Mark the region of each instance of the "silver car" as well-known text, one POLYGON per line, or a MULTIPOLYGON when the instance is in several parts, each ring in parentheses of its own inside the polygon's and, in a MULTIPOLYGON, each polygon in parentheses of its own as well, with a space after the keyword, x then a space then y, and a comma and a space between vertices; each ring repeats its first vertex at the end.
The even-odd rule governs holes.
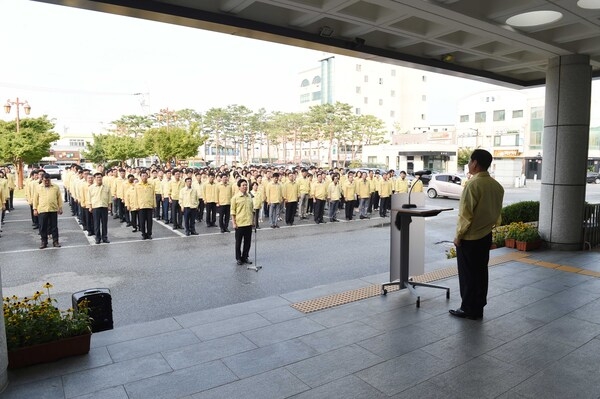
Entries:
POLYGON ((436 174, 432 175, 428 186, 427 193, 429 198, 435 198, 439 196, 453 198, 460 198, 464 187, 463 183, 466 178, 464 175, 450 174, 436 174))

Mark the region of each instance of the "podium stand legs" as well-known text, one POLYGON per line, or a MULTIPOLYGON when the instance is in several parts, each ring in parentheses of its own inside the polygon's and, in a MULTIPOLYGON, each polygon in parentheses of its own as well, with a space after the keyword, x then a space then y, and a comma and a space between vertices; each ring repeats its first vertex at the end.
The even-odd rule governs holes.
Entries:
POLYGON ((409 258, 410 224, 412 220, 411 216, 406 214, 400 214, 396 216, 401 220, 396 221, 396 226, 399 227, 401 233, 400 242, 400 279, 388 282, 382 284, 382 295, 386 295, 387 291, 386 287, 398 285, 400 290, 404 289, 408 289, 412 295, 417 296, 416 307, 420 308, 420 296, 416 291, 415 287, 425 287, 446 290, 446 298, 450 299, 450 288, 444 286, 425 283, 416 282, 409 279, 409 258))

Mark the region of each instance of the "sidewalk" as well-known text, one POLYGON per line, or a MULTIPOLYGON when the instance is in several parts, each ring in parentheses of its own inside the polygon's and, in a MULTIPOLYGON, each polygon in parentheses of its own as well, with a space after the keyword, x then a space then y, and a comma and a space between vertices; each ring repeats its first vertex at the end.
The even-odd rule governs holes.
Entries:
POLYGON ((114 399, 137 398, 370 398, 553 398, 598 398, 600 383, 598 364, 600 350, 600 253, 536 251, 524 258, 510 260, 514 250, 500 249, 492 252, 492 257, 501 263, 490 268, 489 302, 482 321, 455 319, 448 314, 449 309, 458 307, 460 300, 457 276, 436 282, 451 287, 451 300, 446 300, 444 291, 417 287, 422 296, 421 307, 415 308, 415 300, 406 289, 306 314, 294 309, 290 305, 330 294, 353 290, 387 280, 384 274, 140 324, 94 334, 90 355, 9 372, 10 385, 1 398, 91 398, 114 399))

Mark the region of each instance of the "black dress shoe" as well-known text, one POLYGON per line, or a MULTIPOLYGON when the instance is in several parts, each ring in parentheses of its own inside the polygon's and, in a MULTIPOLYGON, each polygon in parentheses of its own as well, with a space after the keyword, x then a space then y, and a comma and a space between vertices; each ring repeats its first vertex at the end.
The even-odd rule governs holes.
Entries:
POLYGON ((186 236, 190 236, 192 234, 190 232, 186 232, 186 236))
POLYGON ((90 232, 86 235, 90 236, 94 236, 95 234, 92 232, 90 232))
POLYGON ((244 264, 245 263, 241 260, 237 260, 237 265, 241 265, 240 266, 244 264))
POLYGON ((138 231, 137 227, 136 229, 135 227, 132 231, 133 233, 134 231, 134 233, 138 231))
POLYGON ((41 243, 40 247, 39 248, 39 249, 43 249, 47 248, 47 243, 41 243))
POLYGON ((101 241, 104 243, 109 243, 111 242, 107 239, 101 241))
POLYGON ((482 315, 474 315, 467 313, 462 310, 462 308, 457 308, 459 309, 453 310, 454 309, 449 310, 449 313, 454 316, 460 318, 464 318, 472 320, 476 320, 480 319, 484 316, 482 315))
POLYGON ((195 231, 193 231, 192 230, 191 235, 198 235, 200 234, 195 231))
POLYGON ((241 261, 244 263, 247 264, 252 264, 252 261, 251 261, 247 259, 241 261))
POLYGON ((102 242, 100 240, 96 240, 95 242, 96 244, 100 244, 102 242))
POLYGON ((58 247, 58 248, 62 246, 60 245, 59 241, 54 241, 53 243, 53 247, 58 247))
POLYGON ((223 231, 228 233, 231 231, 228 229, 226 229, 223 231))

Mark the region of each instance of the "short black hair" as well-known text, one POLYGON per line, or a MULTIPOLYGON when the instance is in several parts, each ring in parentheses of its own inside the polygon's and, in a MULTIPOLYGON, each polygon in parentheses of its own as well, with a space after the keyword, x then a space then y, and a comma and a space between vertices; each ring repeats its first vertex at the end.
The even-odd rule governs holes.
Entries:
POLYGON ((240 187, 242 187, 240 186, 244 183, 247 183, 247 180, 243 179, 239 179, 237 182, 237 186, 240 187))
POLYGON ((470 158, 473 160, 477 161, 478 165, 484 170, 488 169, 492 162, 493 158, 492 154, 487 151, 483 149, 475 149, 472 153, 470 158))

